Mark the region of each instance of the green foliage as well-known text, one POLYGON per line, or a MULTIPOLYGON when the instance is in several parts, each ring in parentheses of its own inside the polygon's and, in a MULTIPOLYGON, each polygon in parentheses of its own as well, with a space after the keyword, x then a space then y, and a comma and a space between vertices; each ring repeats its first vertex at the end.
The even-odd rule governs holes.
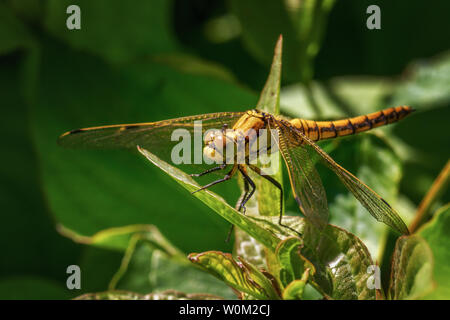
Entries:
MULTIPOLYGON (((66 29, 66 8, 72 1, 50 0, 6 0, 0 4, 0 83, 3 113, 0 124, 3 146, 0 170, 2 218, 1 232, 0 299, 139 299, 260 299, 368 299, 383 298, 398 299, 446 299, 450 298, 449 241, 449 190, 444 190, 430 208, 431 217, 415 234, 397 239, 385 225, 377 223, 330 172, 318 166, 327 193, 332 224, 319 234, 299 214, 299 210, 286 183, 284 222, 298 232, 278 226, 279 192, 272 185, 254 177, 258 188, 245 216, 233 208, 239 191, 234 182, 189 196, 200 185, 183 172, 156 158, 149 149, 134 153, 63 150, 56 145, 57 136, 70 129, 96 125, 152 121, 219 111, 242 111, 256 107, 274 114, 280 113, 319 120, 367 113, 389 106, 409 104, 419 111, 402 122, 367 134, 321 144, 337 162, 364 181, 397 209, 407 223, 432 183, 450 157, 447 124, 450 109, 449 70, 450 58, 441 35, 449 2, 434 3, 435 14, 422 16, 423 7, 409 4, 409 10, 386 3, 383 8, 383 29, 376 33, 364 29, 365 2, 308 0, 295 7, 295 1, 219 1, 203 21, 192 21, 189 1, 138 1, 133 7, 123 0, 77 1, 82 13, 82 30, 66 29), (222 17, 236 26, 220 44, 207 41, 213 30, 205 28, 222 17), (82 290, 66 289, 66 268, 75 263, 82 269, 82 290), (377 293, 367 285, 373 279, 368 267, 379 263, 383 277, 391 276, 377 293), (237 226, 233 244, 224 242, 230 222, 237 226), (421 28, 412 34, 409 22, 421 20, 421 28), (253 90, 261 90, 271 60, 272 69, 260 96, 253 90), (285 44, 278 43, 273 57, 273 46, 281 33, 285 44), (393 76, 406 69, 402 77, 393 76)), ((289 180, 280 174, 274 177, 280 182, 289 180)), ((226 26, 215 31, 229 31, 226 26)))
POLYGON ((448 263, 450 256, 450 251, 448 250, 448 246, 450 235, 450 207, 447 205, 436 212, 432 220, 425 225, 417 233, 426 240, 433 254, 434 262, 433 277, 435 281, 435 287, 433 291, 424 297, 426 299, 447 299, 450 295, 450 267, 448 263))
MULTIPOLYGON (((230 206, 224 199, 208 190, 194 193, 194 196, 206 204, 228 221, 240 228, 245 230, 250 236, 257 237, 260 242, 267 247, 274 249, 279 241, 279 235, 280 231, 274 232, 266 228, 264 220, 260 220, 252 219, 245 215, 243 215, 235 209, 230 206)), ((198 190, 201 186, 196 183, 189 175, 161 160, 151 153, 144 149, 139 149, 142 154, 151 162, 163 170, 190 192, 198 190)))
MULTIPOLYGON (((275 263, 268 267, 270 271, 275 270, 274 276, 282 286, 289 284, 289 280, 300 279, 307 268, 314 275, 314 269, 317 269, 317 275, 313 276, 313 280, 318 288, 328 297, 340 299, 368 299, 376 297, 374 291, 367 289, 366 283, 370 275, 366 271, 369 266, 373 264, 368 250, 358 238, 351 234, 331 225, 326 228, 322 234, 303 220, 296 217, 286 217, 283 221, 302 235, 305 257, 297 255, 295 251, 297 244, 294 239, 281 241, 280 237, 292 235, 292 231, 277 224, 277 216, 268 220, 261 217, 241 214, 231 207, 220 197, 206 190, 193 194, 223 217, 253 237, 276 255, 275 263), (307 263, 307 267, 298 267, 307 263)), ((263 297, 264 293, 256 293, 248 288, 244 290, 242 286, 228 280, 230 276, 221 273, 237 273, 239 269, 230 256, 221 256, 220 260, 216 254, 208 254, 206 260, 193 259, 200 265, 204 260, 204 267, 214 275, 222 279, 236 289, 255 297, 263 297), (230 262, 226 264, 219 262, 224 259, 230 262), (211 256, 216 258, 211 261, 211 256)), ((164 162, 144 149, 140 150, 149 160, 162 169, 189 191, 194 191, 200 187, 188 175, 164 162)), ((247 271, 240 271, 241 277, 247 271)), ((270 294, 266 293, 264 297, 268 298, 270 294)), ((246 266, 253 266, 247 262, 246 266)))
POLYGON ((189 259, 194 263, 199 265, 207 271, 223 281, 239 292, 246 294, 251 297, 258 299, 276 299, 279 297, 269 279, 260 271, 254 266, 242 260, 236 262, 230 254, 219 252, 211 251, 199 254, 193 253, 189 255, 189 259))
POLYGON ((295 5, 289 6, 279 1, 244 1, 234 0, 230 2, 231 11, 238 17, 242 24, 243 38, 246 47, 257 59, 266 64, 271 61, 271 53, 273 45, 273 39, 277 38, 279 34, 284 34, 286 51, 285 58, 285 67, 287 78, 308 82, 313 78, 313 61, 318 52, 326 24, 327 16, 333 5, 335 0, 311 0, 299 2, 295 5), (257 15, 254 9, 258 8, 257 15))
MULTIPOLYGON (((308 280, 328 299, 376 299, 376 290, 368 285, 371 276, 368 272, 374 265, 367 249, 357 237, 345 231, 330 225, 321 233, 304 221, 288 224, 297 231, 301 238, 276 239, 263 235, 268 231, 278 235, 281 230, 272 230, 273 224, 258 230, 254 224, 245 221, 252 220, 252 216, 241 216, 230 207, 225 211, 225 201, 220 207, 216 205, 222 201, 208 191, 206 191, 197 196, 225 218, 253 237, 267 248, 266 256, 275 255, 267 260, 267 267, 271 272, 269 277, 257 271, 257 267, 241 259, 238 265, 231 255, 215 252, 190 255, 191 260, 238 291, 245 298, 273 299, 278 296, 287 299, 301 299, 303 291, 308 280), (211 202, 207 199, 216 197, 216 202, 211 202), (275 295, 281 289, 283 293, 275 295), (277 245, 274 251, 274 244, 278 241, 277 245)), ((431 290, 432 286, 433 255, 427 243, 418 236, 400 237, 394 253, 389 294, 390 299, 412 299, 420 297, 431 290)), ((373 148, 361 146, 358 151, 365 151, 367 155, 367 167, 372 168, 376 171, 382 170, 390 161, 390 151, 381 149, 377 150, 376 143, 373 148)), ((186 175, 157 158, 146 150, 140 150, 149 160, 161 168, 189 190, 193 190, 194 182, 186 175)), ((392 186, 399 182, 398 165, 397 170, 380 177, 373 182, 381 188, 391 188, 391 193, 395 198, 396 190, 392 186)), ((273 67, 260 101, 269 97, 273 100, 273 95, 265 95, 268 86, 273 85, 272 92, 277 93, 278 83, 270 78, 281 76, 273 67)), ((364 159, 358 163, 364 170, 364 159)), ((277 61, 277 49, 274 61, 277 61)))
POLYGON ((116 290, 107 291, 98 293, 85 294, 76 298, 76 300, 216 300, 221 299, 221 297, 205 294, 188 294, 172 290, 167 290, 162 292, 146 294, 144 295, 133 292, 116 290))
POLYGON ((391 283, 389 291, 390 298, 398 300, 411 299, 416 299, 430 291, 433 286, 432 274, 433 266, 433 257, 430 249, 427 243, 417 235, 405 236, 398 239, 393 257, 392 266, 391 283))
POLYGON ((121 63, 151 54, 172 52, 176 47, 168 27, 170 2, 162 0, 152 1, 141 1, 140 5, 132 6, 125 2, 104 0, 96 1, 78 1, 77 5, 82 9, 83 26, 79 32, 73 32, 65 27, 67 17, 66 8, 74 3, 70 1, 49 0, 46 6, 46 14, 44 24, 49 33, 61 39, 72 47, 101 56, 112 62, 121 63), (123 23, 123 17, 127 17, 127 23, 123 23))
MULTIPOLYGON (((281 71, 282 59, 283 37, 279 36, 274 52, 271 69, 268 78, 257 103, 256 108, 272 114, 278 115, 280 112, 280 99, 281 71)), ((280 191, 270 182, 264 179, 258 179, 256 174, 252 172, 249 174, 256 183, 255 199, 257 199, 258 214, 268 216, 277 215, 279 211, 280 191)), ((276 162, 281 166, 281 157, 279 154, 271 155, 271 161, 276 162)), ((272 175, 273 178, 282 184, 282 173, 280 169, 275 175, 272 175)), ((266 166, 262 164, 260 166, 263 171, 266 166)))
POLYGON ((112 67, 94 57, 81 54, 75 55, 70 51, 64 51, 60 46, 42 52, 41 81, 37 89, 39 97, 33 105, 31 113, 36 149, 41 162, 42 178, 50 207, 57 220, 67 227, 80 233, 89 235, 101 229, 130 224, 155 224, 165 233, 169 232, 177 238, 172 240, 184 250, 191 248, 207 249, 203 239, 211 239, 211 244, 221 249, 227 248, 219 234, 226 232, 227 226, 192 199, 185 197, 177 197, 168 180, 154 168, 148 168, 136 155, 111 151, 100 152, 64 150, 55 146, 55 138, 68 128, 106 123, 131 122, 138 122, 151 117, 162 119, 170 113, 174 116, 187 106, 193 114, 224 110, 229 103, 236 105, 247 104, 254 99, 247 91, 217 79, 211 79, 205 76, 186 74, 157 63, 145 62, 127 69, 112 67), (183 230, 186 224, 200 236, 186 241, 183 230), (60 72, 72 74, 70 78, 62 84, 58 80, 60 72), (72 64, 57 66, 52 62, 56 59, 68 59, 72 64), (178 220, 178 224, 172 223, 168 216, 178 220), (81 92, 68 100, 72 92, 81 92), (64 100, 64 108, 56 108, 64 100), (59 85, 57 90, 47 84, 59 85), (148 215, 153 216, 149 222, 148 215), (198 90, 205 87, 209 90, 198 90), (179 211, 180 206, 186 209, 179 211), (89 71, 95 70, 92 75, 89 71))
POLYGON ((35 300, 50 299, 69 299, 73 296, 69 292, 58 283, 41 277, 31 276, 18 276, 5 279, 0 280, 0 299, 4 300, 19 299, 35 300), (39 292, 34 288, 39 288, 39 292))
POLYGON ((0 43, 0 54, 4 54, 18 49, 19 48, 25 49, 31 47, 33 44, 33 39, 28 32, 25 26, 21 22, 20 20, 16 18, 12 12, 6 8, 4 4, 0 4, 0 37, 2 40, 0 43))
POLYGON ((275 254, 278 262, 273 265, 274 268, 278 268, 278 277, 284 288, 296 279, 301 279, 305 272, 314 274, 315 270, 314 265, 301 255, 301 251, 302 243, 300 239, 296 237, 290 237, 280 242, 276 249, 275 254))

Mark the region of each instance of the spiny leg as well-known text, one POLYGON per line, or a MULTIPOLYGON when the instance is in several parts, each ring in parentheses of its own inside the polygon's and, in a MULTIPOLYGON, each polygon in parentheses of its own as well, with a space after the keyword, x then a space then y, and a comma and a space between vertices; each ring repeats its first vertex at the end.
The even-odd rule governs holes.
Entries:
POLYGON ((249 164, 248 163, 249 168, 262 177, 273 184, 276 187, 280 190, 280 208, 279 219, 278 224, 300 235, 301 235, 298 231, 294 229, 289 226, 282 223, 283 211, 283 199, 284 201, 283 195, 283 191, 282 187, 279 182, 275 180, 275 179, 268 175, 265 175, 259 167, 249 164))
POLYGON ((199 177, 210 173, 213 172, 225 169, 227 166, 228 165, 224 163, 224 164, 219 165, 219 166, 208 169, 205 171, 201 173, 190 174, 191 177, 199 177))
MULTIPOLYGON (((245 209, 245 207, 241 206, 245 198, 246 199, 249 192, 249 182, 243 176, 244 186, 244 192, 239 199, 236 205, 236 210, 240 211, 242 207, 245 209)), ((231 225, 225 241, 228 242, 229 242, 231 235, 232 232, 234 228, 234 226, 232 223, 231 225)), ((245 210, 244 213, 245 215, 245 210)))
POLYGON ((236 205, 236 210, 240 211, 242 202, 245 200, 249 192, 249 184, 247 180, 243 177, 244 185, 244 191, 242 195, 240 197, 236 205))
POLYGON ((243 213, 245 214, 246 210, 245 205, 247 202, 253 195, 256 189, 256 186, 252 179, 249 177, 244 167, 240 165, 239 164, 238 168, 244 178, 244 181, 250 185, 252 189, 247 195, 248 196, 244 197, 240 205, 238 210, 243 209, 243 213))
POLYGON ((230 170, 228 174, 224 176, 224 178, 214 181, 200 188, 193 192, 191 193, 193 194, 199 191, 204 190, 210 187, 219 183, 224 182, 231 179, 235 173, 237 169, 237 165, 234 165, 232 169, 230 170))
POLYGON ((280 190, 280 215, 282 214, 283 204, 283 191, 282 187, 279 182, 275 180, 275 179, 268 175, 265 175, 259 167, 249 164, 249 168, 262 177, 270 182, 276 187, 280 190))

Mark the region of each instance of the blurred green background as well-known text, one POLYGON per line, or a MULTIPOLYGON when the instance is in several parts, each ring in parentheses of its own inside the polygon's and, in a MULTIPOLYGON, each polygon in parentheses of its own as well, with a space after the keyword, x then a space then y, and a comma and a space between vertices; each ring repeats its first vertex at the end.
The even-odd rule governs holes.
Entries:
MULTIPOLYGON (((83 293, 106 290, 111 279, 120 266, 124 252, 123 248, 89 245, 87 238, 102 230, 136 224, 154 224, 171 243, 185 253, 213 250, 232 251, 232 244, 224 241, 230 225, 136 153, 117 151, 93 151, 65 150, 56 145, 56 138, 66 130, 96 125, 156 121, 175 117, 220 111, 248 110, 254 106, 268 74, 275 44, 280 33, 284 35, 281 110, 288 115, 326 119, 362 114, 397 105, 410 105, 419 110, 409 118, 391 127, 379 129, 377 134, 345 139, 324 145, 337 161, 360 177, 392 203, 408 222, 435 178, 449 158, 448 120, 450 115, 449 1, 338 1, 174 0, 133 1, 105 0, 5 0, 0 2, 0 69, 2 154, 1 161, 1 211, 0 299, 23 298, 73 298, 83 293), (82 290, 68 290, 66 268, 74 263, 82 269, 82 290), (373 3, 381 7, 381 30, 368 30, 366 8, 373 3), (81 9, 81 30, 68 30, 66 7, 76 3, 81 9), (64 227, 71 238, 56 232, 64 227)), ((377 244, 383 231, 373 231, 373 219, 365 212, 360 225, 349 224, 348 209, 355 206, 353 200, 329 172, 320 170, 330 203, 332 221, 359 235, 375 256, 379 257, 377 244)), ((156 271, 154 287, 118 286, 145 292, 178 285, 181 270, 156 271)), ((235 181, 213 189, 228 199, 235 199, 239 194, 235 181)), ((299 210, 291 198, 286 198, 287 210, 298 215, 299 210)), ((204 289, 193 283, 185 291, 200 292, 204 289)), ((227 296, 219 283, 217 289, 209 291, 227 296)), ((440 203, 450 200, 447 190, 440 203)))

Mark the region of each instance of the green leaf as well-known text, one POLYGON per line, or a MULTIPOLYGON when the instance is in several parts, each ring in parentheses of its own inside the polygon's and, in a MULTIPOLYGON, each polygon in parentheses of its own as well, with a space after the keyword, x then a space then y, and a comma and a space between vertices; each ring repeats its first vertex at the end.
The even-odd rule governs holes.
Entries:
MULTIPOLYGON (((450 145, 450 137, 447 133, 446 126, 449 124, 447 120, 450 116, 450 102, 445 105, 427 109, 422 111, 420 109, 411 116, 395 125, 393 132, 399 139, 393 142, 393 146, 404 162, 404 176, 408 178, 403 181, 401 187, 403 193, 416 203, 420 202, 431 186, 433 182, 450 157, 450 152, 449 148, 439 147, 450 145), (433 125, 426 126, 426 134, 421 130, 410 130, 422 126, 424 123, 433 125)), ((450 195, 448 189, 445 194, 448 198, 450 195)))
POLYGON ((23 21, 32 23, 37 24, 41 22, 45 15, 45 7, 46 3, 44 1, 28 0, 8 0, 7 2, 10 7, 14 12, 16 16, 20 17, 23 21))
POLYGON ((305 300, 323 300, 324 298, 324 297, 318 290, 314 288, 311 284, 307 283, 303 289, 302 295, 302 299, 305 300))
POLYGON ((81 49, 101 56, 112 62, 124 62, 151 54, 172 52, 177 46, 169 29, 170 22, 170 2, 163 0, 148 2, 143 2, 138 5, 131 5, 115 0, 101 0, 97 1, 81 0, 76 3, 80 8, 81 14, 81 30, 69 30, 65 24, 69 16, 66 12, 68 6, 74 4, 71 0, 52 0, 48 2, 45 23, 46 29, 51 33, 77 49, 81 49), (124 23, 123 17, 126 17, 126 23, 124 23))
POLYGON ((281 113, 295 118, 299 118, 320 120, 321 117, 327 119, 334 119, 345 116, 345 113, 340 109, 340 105, 330 97, 324 84, 318 81, 311 81, 308 86, 301 83, 296 83, 291 85, 285 86, 281 88, 280 103, 281 113))
MULTIPOLYGON (((265 85, 260 95, 256 108, 263 111, 276 115, 278 115, 280 107, 279 100, 281 76, 282 64, 282 56, 283 38, 280 36, 275 47, 271 69, 265 85)), ((250 175, 255 182, 256 187, 256 191, 253 197, 256 201, 259 215, 270 216, 280 215, 280 191, 272 183, 250 171, 250 175)), ((281 157, 279 153, 271 155, 271 163, 278 163, 279 170, 271 177, 273 178, 282 184, 282 176, 281 157)), ((261 168, 263 172, 268 165, 261 164, 261 168)), ((248 203, 250 208, 255 201, 248 203)))
POLYGON ((72 292, 65 287, 63 283, 59 283, 53 280, 47 278, 36 276, 7 276, 9 277, 0 278, 0 300, 18 300, 22 299, 26 300, 69 299, 77 292, 72 292))
POLYGON ((375 290, 369 288, 367 284, 371 276, 367 269, 374 264, 373 263, 369 253, 363 242, 354 235, 336 226, 328 225, 320 234, 317 229, 304 219, 297 217, 290 216, 283 219, 283 223, 293 228, 302 234, 303 246, 301 254, 315 266, 315 275, 311 275, 310 279, 315 288, 327 297, 334 299, 375 299, 375 290))
POLYGON ((314 265, 301 255, 301 249, 303 245, 301 240, 296 237, 290 237, 280 242, 275 252, 278 259, 279 269, 278 273, 278 277, 284 287, 286 287, 295 280, 302 278, 307 269, 309 269, 308 273, 314 274, 315 270, 314 265))
POLYGON ((412 63, 408 70, 408 78, 398 86, 392 96, 391 101, 392 105, 411 105, 421 109, 429 108, 443 105, 447 105, 450 101, 450 92, 448 89, 450 85, 450 53, 446 52, 435 58, 425 62, 423 60, 412 63))
POLYGON ((277 1, 244 1, 232 0, 231 5, 231 10, 238 18, 242 27, 242 34, 244 43, 249 52, 262 63, 267 64, 271 59, 270 53, 275 40, 281 33, 285 39, 285 78, 306 81, 312 79, 313 73, 313 60, 318 52, 326 23, 327 15, 335 1, 331 0, 320 1, 312 0, 299 2, 296 6, 288 6, 287 2, 277 1))
MULTIPOLYGON (((274 250, 280 240, 278 237, 278 233, 279 227, 271 226, 269 228, 264 220, 257 220, 256 218, 249 215, 243 215, 226 203, 224 199, 208 190, 202 190, 204 191, 194 193, 194 196, 203 202, 228 221, 245 231, 268 248, 274 250)), ((169 175, 190 192, 197 191, 200 187, 195 180, 181 170, 171 166, 146 150, 139 148, 139 151, 151 162, 169 175)))
MULTIPOLYGON (((156 227, 149 225, 133 225, 103 230, 89 237, 79 235, 65 228, 60 230, 64 234, 77 242, 92 246, 125 252, 120 266, 110 281, 108 295, 111 293, 111 299, 119 299, 112 290, 119 289, 141 294, 166 290, 176 290, 188 293, 196 293, 200 292, 218 295, 233 299, 234 294, 222 283, 205 273, 192 266, 185 254, 171 244, 159 231, 156 227)), ((90 277, 92 272, 84 263, 83 268, 86 272, 85 278, 90 277)), ((97 272, 102 272, 100 268, 97 272)), ((99 251, 95 255, 99 255, 99 251)))
POLYGON ((216 78, 224 80, 230 82, 236 82, 235 76, 231 72, 220 65, 209 61, 203 60, 195 56, 182 53, 172 53, 174 54, 153 55, 149 60, 165 65, 170 66, 177 70, 181 72, 187 73, 207 76, 216 78))
MULTIPOLYGON (((399 122, 393 129, 393 133, 400 138, 393 146, 405 162, 404 171, 407 177, 402 184, 402 192, 415 202, 419 203, 428 190, 434 179, 450 157, 450 149, 437 147, 450 145, 450 137, 447 133, 448 118, 450 117, 450 93, 448 89, 450 82, 449 72, 450 68, 450 53, 446 52, 430 59, 414 61, 405 72, 406 77, 393 92, 389 104, 408 104, 418 110, 413 115, 404 121, 399 122), (425 130, 411 130, 411 128, 423 127, 425 123, 433 125, 425 125, 425 130)), ((450 192, 446 192, 447 197, 450 197, 450 192)))
MULTIPOLYGON (((39 169, 39 161, 33 144, 29 122, 29 107, 23 95, 23 67, 28 55, 12 53, 0 59, 0 78, 2 114, 0 121, 0 133, 3 145, 2 156, 0 160, 0 204, 2 212, 2 222, 0 226, 0 243, 4 244, 2 248, 0 268, 0 276, 12 276, 12 273, 19 278, 25 277, 31 280, 38 278, 51 282, 65 288, 67 266, 78 262, 82 247, 56 233, 55 223, 51 216, 43 191, 39 169)), ((46 297, 46 285, 35 285, 25 286, 26 280, 21 281, 17 285, 18 291, 12 290, 7 287, 6 291, 0 293, 4 298, 11 294, 11 299, 23 297, 38 298, 42 288, 42 298, 46 297)), ((66 293, 58 298, 66 298, 66 293)), ((0 37, 0 42, 7 39, 0 37)), ((7 21, 1 19, 0 24, 7 21)), ((58 299, 57 294, 52 297, 58 299)))
POLYGON ((266 252, 268 249, 244 231, 236 227, 235 231, 234 246, 234 250, 233 252, 235 256, 239 256, 251 263, 259 268, 267 269, 266 260, 266 252))
POLYGON ((222 297, 206 294, 188 294, 172 290, 167 290, 162 292, 145 294, 141 294, 134 292, 122 290, 111 290, 106 292, 92 293, 84 294, 74 299, 77 300, 219 300, 224 298, 220 298, 222 297))
POLYGON ((303 298, 303 294, 309 275, 310 269, 306 269, 302 276, 303 277, 299 280, 295 280, 290 283, 284 290, 282 294, 284 300, 299 300, 303 298))
POLYGON ((296 83, 286 86, 281 89, 281 109, 283 113, 295 117, 318 120, 329 120, 361 115, 377 111, 381 109, 392 105, 385 102, 386 98, 390 95, 396 86, 392 79, 381 77, 353 76, 332 77, 329 81, 321 81, 313 80, 307 85, 300 83, 296 83))
POLYGON ((112 279, 120 267, 124 255, 124 251, 120 251, 116 249, 112 249, 89 245, 83 246, 83 250, 80 256, 78 264, 81 270, 82 280, 81 278, 82 291, 73 294, 79 295, 85 293, 103 291, 107 289, 112 279))
MULTIPOLYGON (((327 92, 333 99, 333 101, 337 103, 337 107, 349 116, 356 116, 373 112, 383 108, 398 105, 391 103, 386 103, 386 97, 391 94, 393 90, 397 88, 395 80, 386 77, 382 77, 354 75, 355 76, 343 76, 330 79, 327 92)), ((404 105, 404 102, 397 104, 400 105, 404 105)))
POLYGON ((236 290, 243 292, 257 299, 279 299, 278 293, 275 290, 270 280, 254 266, 247 262, 241 259, 237 263, 230 254, 214 251, 208 251, 210 252, 199 253, 191 253, 188 258, 194 263, 198 265, 236 290))
POLYGON ((102 292, 96 293, 90 293, 84 294, 75 298, 75 300, 142 300, 144 297, 144 295, 137 293, 128 291, 116 290, 111 290, 109 291, 102 292))
POLYGON ((122 260, 122 264, 112 279, 109 285, 109 290, 122 290, 135 292, 143 294, 151 292, 155 293, 168 290, 174 290, 192 294, 197 293, 212 294, 225 297, 231 299, 235 297, 233 293, 225 284, 192 265, 185 255, 168 243, 168 242, 157 230, 153 230, 156 234, 135 234, 130 240, 129 245, 122 260))
POLYGON ((257 109, 276 115, 280 114, 279 113, 279 100, 280 88, 282 65, 282 57, 283 41, 283 37, 280 35, 276 44, 275 48, 270 72, 257 104, 257 109))
POLYGON ((446 206, 437 211, 433 219, 422 227, 417 233, 426 240, 434 256, 434 262, 433 277, 436 282, 436 286, 434 290, 423 298, 426 299, 444 299, 446 300, 450 298, 450 268, 449 264, 450 258, 450 251, 448 247, 450 242, 450 205, 446 205, 446 206))
POLYGON ((91 236, 83 236, 61 225, 58 226, 60 233, 70 238, 76 242, 88 245, 97 246, 103 248, 114 249, 124 251, 129 247, 129 243, 132 237, 138 236, 143 239, 152 243, 155 247, 159 248, 172 255, 184 255, 166 239, 164 237, 154 225, 132 225, 106 229, 98 232, 91 236))
MULTIPOLYGON (((190 266, 185 254, 171 244, 159 231, 155 226, 147 225, 135 225, 106 229, 99 232, 89 237, 78 234, 60 225, 59 232, 76 242, 95 247, 112 250, 124 253, 120 267, 108 279, 110 268, 101 267, 97 265, 110 257, 107 252, 87 250, 81 266, 84 271, 84 278, 87 284, 82 288, 89 291, 104 287, 96 284, 106 279, 110 289, 118 288, 143 293, 152 292, 156 290, 175 289, 187 292, 197 292, 198 290, 209 293, 214 293, 230 297, 234 296, 221 283, 190 266), (94 272, 101 272, 103 278, 96 275, 94 280, 91 276, 94 272), (190 277, 184 278, 188 273, 190 277), (183 273, 183 278, 179 277, 183 273)), ((112 265, 111 260, 107 266, 112 265)))
POLYGON ((24 24, 15 16, 11 9, 4 4, 5 3, 0 3, 0 55, 2 55, 18 49, 28 49, 34 45, 34 40, 24 24))
POLYGON ((417 235, 410 236, 401 236, 397 241, 392 261, 391 281, 389 289, 389 295, 390 299, 400 300, 411 299, 416 299, 426 294, 432 290, 433 286, 433 280, 432 276, 433 268, 433 255, 426 241, 421 237, 417 235))

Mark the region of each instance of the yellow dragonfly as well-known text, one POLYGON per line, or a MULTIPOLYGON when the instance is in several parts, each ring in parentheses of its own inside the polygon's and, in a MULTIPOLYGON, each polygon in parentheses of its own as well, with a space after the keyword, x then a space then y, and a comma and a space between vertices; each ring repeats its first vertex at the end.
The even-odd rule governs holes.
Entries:
POLYGON ((241 112, 223 112, 190 116, 156 122, 102 126, 73 130, 62 134, 57 142, 65 147, 113 149, 120 148, 133 148, 140 147, 148 150, 167 162, 173 162, 173 149, 178 141, 173 136, 174 130, 180 129, 189 134, 198 134, 199 127, 204 146, 192 146, 194 154, 200 153, 210 162, 192 164, 197 172, 192 176, 201 176, 212 173, 218 173, 228 169, 223 177, 208 184, 196 191, 203 190, 219 183, 229 180, 239 172, 244 180, 244 194, 238 204, 239 210, 245 210, 245 205, 255 192, 255 184, 247 173, 249 168, 280 189, 280 207, 279 224, 282 225, 283 193, 281 185, 252 161, 252 154, 259 154, 264 147, 268 153, 279 150, 288 170, 293 195, 305 217, 317 227, 322 228, 328 223, 328 209, 325 191, 318 173, 313 165, 320 158, 335 173, 346 187, 375 218, 403 234, 409 234, 408 229, 396 211, 380 196, 351 173, 338 164, 316 144, 317 141, 355 134, 398 121, 410 114, 414 110, 407 106, 398 106, 362 116, 333 121, 319 121, 300 119, 290 119, 256 110, 241 112), (253 146, 264 130, 268 130, 275 141, 255 148, 253 146), (211 161, 220 165, 211 166, 211 161))

